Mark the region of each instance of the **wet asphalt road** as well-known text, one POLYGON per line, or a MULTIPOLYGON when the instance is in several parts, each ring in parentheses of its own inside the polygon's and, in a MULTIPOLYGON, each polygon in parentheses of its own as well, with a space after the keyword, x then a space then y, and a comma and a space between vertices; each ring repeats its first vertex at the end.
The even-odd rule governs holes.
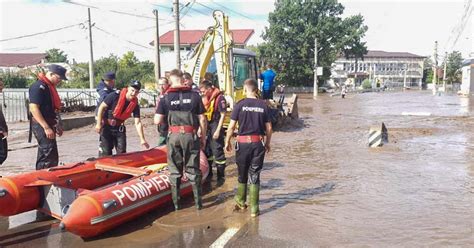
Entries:
MULTIPOLYGON (((185 209, 173 213, 171 206, 153 212, 93 239, 85 240, 59 230, 57 221, 49 220, 30 223, 36 215, 32 212, 9 218, 0 218, 0 246, 27 247, 208 247, 220 237, 227 236, 226 247, 298 247, 357 246, 392 247, 445 246, 474 247, 473 225, 474 221, 473 195, 474 151, 473 113, 474 100, 450 95, 434 96, 428 91, 352 94, 345 99, 323 95, 316 100, 303 96, 299 102, 301 120, 294 122, 274 134, 271 153, 267 156, 262 174, 261 215, 256 219, 251 219, 248 212, 232 212, 236 173, 235 164, 230 163, 226 185, 217 188, 214 181, 207 187, 203 211, 195 211, 189 198, 185 199, 185 209), (389 129, 389 143, 380 148, 371 149, 367 147, 369 126, 380 125, 383 121, 389 129)), ((90 126, 68 132, 59 141, 61 159, 66 162, 79 161, 96 154, 98 137, 90 126)), ((35 147, 12 151, 2 169, 2 176, 32 169, 36 153, 35 147)), ((139 149, 134 128, 129 127, 129 151, 139 149)), ((156 142, 156 132, 151 124, 146 128, 150 143, 156 142)), ((12 148, 26 147, 21 141, 13 141, 12 148)))

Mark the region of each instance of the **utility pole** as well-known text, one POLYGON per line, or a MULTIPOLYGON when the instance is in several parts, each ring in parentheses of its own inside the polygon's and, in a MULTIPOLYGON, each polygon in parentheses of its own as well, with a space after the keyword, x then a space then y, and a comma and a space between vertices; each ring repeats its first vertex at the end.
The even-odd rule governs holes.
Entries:
POLYGON ((369 76, 369 81, 373 87, 374 88, 376 88, 372 85, 374 85, 372 79, 372 74, 371 76, 372 72, 372 64, 371 66, 368 62, 367 66, 368 65, 367 67, 369 76))
POLYGON ((159 45, 160 47, 159 38, 159 27, 158 10, 154 9, 153 12, 155 16, 155 21, 156 25, 154 45, 155 45, 155 54, 156 52, 155 61, 155 65, 154 69, 155 73, 155 80, 157 83, 161 75, 160 54, 160 50, 159 45))
POLYGON ((437 69, 438 57, 437 53, 438 43, 439 42, 435 41, 434 55, 433 58, 434 62, 433 63, 433 82, 432 80, 433 88, 433 94, 436 94, 437 90, 436 88, 437 84, 437 69))
POLYGON ((404 81, 403 86, 404 84, 404 91, 407 87, 406 86, 406 84, 407 68, 408 70, 407 66, 408 68, 408 61, 405 65, 404 72, 404 81))
POLYGON ((93 52, 93 47, 92 34, 92 30, 90 8, 88 8, 88 20, 89 34, 90 50, 90 54, 89 69, 90 89, 93 89, 94 87, 94 70, 93 63, 94 65, 93 52))
POLYGON ((179 69, 181 68, 180 53, 180 36, 179 31, 180 33, 179 20, 179 0, 174 0, 174 13, 175 21, 174 40, 174 48, 176 56, 176 68, 179 69))
POLYGON ((445 54, 444 63, 443 79, 443 84, 444 92, 448 91, 446 89, 447 84, 446 86, 446 76, 447 64, 448 54, 446 50, 445 54))
POLYGON ((314 44, 315 42, 314 53, 314 77, 313 94, 313 98, 316 99, 318 94, 318 82, 317 67, 318 69, 317 56, 318 51, 317 44, 317 38, 315 38, 314 44))

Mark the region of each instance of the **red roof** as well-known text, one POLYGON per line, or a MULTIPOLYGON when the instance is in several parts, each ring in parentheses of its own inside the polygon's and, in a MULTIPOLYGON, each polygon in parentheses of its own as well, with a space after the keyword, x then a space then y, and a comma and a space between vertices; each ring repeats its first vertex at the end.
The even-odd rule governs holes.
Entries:
POLYGON ((0 66, 3 67, 25 67, 39 64, 43 61, 42 60, 46 58, 47 54, 45 53, 0 53, 0 66))
MULTIPOLYGON (((198 44, 200 40, 206 32, 206 30, 180 30, 180 45, 191 45, 198 44)), ((254 29, 235 29, 230 31, 235 45, 245 45, 250 38, 254 33, 254 29)), ((174 32, 175 31, 171 30, 160 36, 160 45, 173 45, 174 39, 174 32)), ((149 44, 154 45, 154 40, 149 44)))

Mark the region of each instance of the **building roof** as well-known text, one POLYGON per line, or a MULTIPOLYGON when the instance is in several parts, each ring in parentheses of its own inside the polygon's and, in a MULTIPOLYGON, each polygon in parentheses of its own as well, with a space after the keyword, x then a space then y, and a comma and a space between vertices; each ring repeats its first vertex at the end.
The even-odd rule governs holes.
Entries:
POLYGON ((406 52, 389 52, 378 50, 369 50, 367 54, 363 56, 366 58, 376 57, 379 58, 424 58, 424 56, 421 56, 406 52))
POLYGON ((0 53, 0 67, 25 67, 39 64, 43 61, 42 60, 46 58, 47 54, 45 53, 0 53))
POLYGON ((474 66, 474 57, 472 58, 470 58, 463 60, 462 64, 463 68, 465 66, 474 66))
MULTIPOLYGON (((207 30, 180 30, 180 45, 191 45, 198 44, 200 40, 205 34, 207 30)), ((235 45, 245 45, 250 38, 254 33, 254 29, 235 29, 230 31, 235 45)), ((174 39, 174 32, 175 31, 171 30, 160 36, 160 45, 164 45, 166 46, 173 45, 174 39)), ((154 46, 154 40, 149 44, 154 46)))

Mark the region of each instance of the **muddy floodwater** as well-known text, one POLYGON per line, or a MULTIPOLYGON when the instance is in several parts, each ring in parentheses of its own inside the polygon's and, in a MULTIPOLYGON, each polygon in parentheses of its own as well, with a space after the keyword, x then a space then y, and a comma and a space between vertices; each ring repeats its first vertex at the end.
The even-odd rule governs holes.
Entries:
MULTIPOLYGON (((232 211, 236 179, 236 167, 230 154, 227 180, 223 187, 215 187, 215 180, 205 187, 204 210, 194 211, 192 199, 184 198, 184 209, 174 213, 170 205, 123 225, 96 238, 85 240, 59 229, 57 220, 35 221, 35 211, 8 218, 0 218, 0 247, 208 247, 212 244, 230 247, 338 247, 352 246, 395 247, 443 246, 474 247, 474 203, 473 198, 474 148, 474 100, 453 95, 434 96, 428 91, 409 91, 350 95, 345 99, 323 95, 314 100, 307 96, 300 96, 299 107, 301 120, 292 123, 274 134, 271 153, 267 155, 261 178, 260 216, 253 221, 248 212, 238 213, 232 211), (368 148, 369 127, 380 126, 382 122, 387 126, 389 143, 380 148, 368 148), (223 242, 215 241, 224 236, 229 237, 223 242)), ((62 162, 79 161, 96 155, 98 137, 90 126, 68 132, 58 141, 62 162)), ((33 169, 36 150, 12 138, 12 151, 0 172, 3 176, 33 169)), ((129 126, 129 151, 140 149, 134 129, 129 126)), ((146 118, 149 143, 156 143, 156 133, 150 118, 146 118)))

